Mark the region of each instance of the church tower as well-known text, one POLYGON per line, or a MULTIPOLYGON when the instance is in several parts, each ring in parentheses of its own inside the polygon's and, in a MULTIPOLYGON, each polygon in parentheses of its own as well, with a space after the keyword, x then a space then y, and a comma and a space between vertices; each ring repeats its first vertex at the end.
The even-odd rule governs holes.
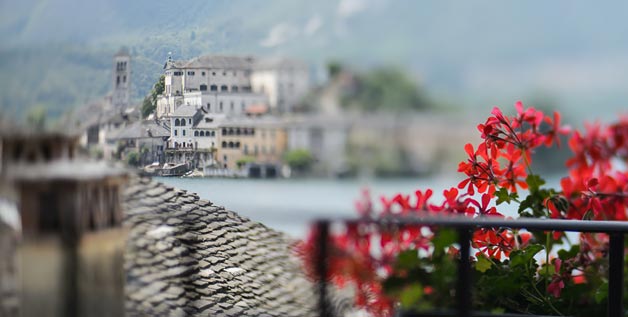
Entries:
POLYGON ((130 79, 131 72, 130 63, 131 58, 126 48, 122 48, 114 57, 113 64, 112 92, 113 90, 112 103, 115 109, 126 109, 130 103, 130 90, 131 86, 130 79))

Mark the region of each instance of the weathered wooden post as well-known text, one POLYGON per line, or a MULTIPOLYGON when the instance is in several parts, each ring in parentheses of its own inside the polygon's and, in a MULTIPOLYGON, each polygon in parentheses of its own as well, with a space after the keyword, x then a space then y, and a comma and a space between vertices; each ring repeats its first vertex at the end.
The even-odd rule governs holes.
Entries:
POLYGON ((21 238, 17 253, 20 287, 20 315, 25 316, 124 316, 124 280, 123 257, 126 234, 121 225, 122 217, 120 190, 126 178, 123 170, 114 168, 102 162, 87 161, 76 158, 77 139, 59 134, 14 134, 1 137, 0 173, 4 182, 9 184, 21 218, 21 238))

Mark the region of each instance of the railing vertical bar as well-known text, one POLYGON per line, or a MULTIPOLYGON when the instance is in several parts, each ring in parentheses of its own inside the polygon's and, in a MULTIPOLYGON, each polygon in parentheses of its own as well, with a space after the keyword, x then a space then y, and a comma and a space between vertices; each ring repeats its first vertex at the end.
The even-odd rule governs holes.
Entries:
POLYGON ((318 285, 319 289, 318 290, 319 300, 318 298, 319 312, 321 317, 333 317, 327 299, 327 286, 328 264, 328 248, 329 226, 329 221, 322 220, 317 222, 318 239, 317 244, 318 250, 316 265, 317 265, 318 285))
POLYGON ((460 260, 458 268, 458 275, 456 297, 458 313, 459 317, 471 317, 471 273, 470 252, 471 244, 470 246, 471 234, 470 228, 464 227, 458 228, 458 242, 460 246, 460 260))
POLYGON ((608 316, 613 317, 624 316, 622 301, 623 297, 624 250, 624 237, 623 233, 610 233, 609 267, 608 302, 608 316))

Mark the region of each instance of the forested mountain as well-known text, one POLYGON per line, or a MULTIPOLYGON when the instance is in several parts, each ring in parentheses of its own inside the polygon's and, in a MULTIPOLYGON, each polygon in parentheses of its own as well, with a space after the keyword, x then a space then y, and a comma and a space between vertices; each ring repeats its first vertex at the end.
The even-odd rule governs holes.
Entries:
POLYGON ((600 3, 581 0, 531 0, 519 2, 492 0, 465 1, 343 0, 298 1, 212 0, 159 1, 155 0, 21 0, 0 2, 0 74, 0 107, 3 112, 21 115, 29 107, 42 104, 55 114, 105 94, 109 88, 111 56, 122 46, 128 47, 133 57, 133 79, 136 100, 147 93, 159 74, 170 51, 177 60, 207 53, 265 54, 294 55, 319 66, 332 59, 362 67, 393 64, 409 71, 431 91, 464 106, 482 105, 488 107, 495 103, 511 103, 517 99, 545 93, 580 112, 581 105, 608 105, 610 110, 622 109, 628 94, 628 44, 628 22, 625 18, 628 2, 617 0, 600 3))

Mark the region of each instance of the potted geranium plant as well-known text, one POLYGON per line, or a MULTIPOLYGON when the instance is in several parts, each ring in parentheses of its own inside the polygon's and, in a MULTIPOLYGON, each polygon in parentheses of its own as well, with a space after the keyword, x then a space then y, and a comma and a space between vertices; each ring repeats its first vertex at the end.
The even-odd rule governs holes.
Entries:
MULTIPOLYGON (((516 114, 508 116, 495 107, 486 122, 477 126, 483 141, 475 146, 467 144, 464 149, 469 158, 459 164, 458 171, 465 176, 460 183, 444 191, 440 203, 432 203, 433 189, 418 190, 412 195, 398 194, 393 197, 381 197, 379 203, 374 203, 366 190, 356 205, 361 217, 367 219, 423 213, 466 215, 470 217, 503 217, 499 210, 505 204, 515 205, 520 217, 590 220, 626 220, 628 207, 628 117, 609 125, 591 124, 582 132, 561 126, 559 113, 548 115, 533 108, 525 108, 521 102, 515 104, 516 114), (539 147, 560 146, 560 135, 568 136, 568 145, 574 155, 565 162, 569 172, 560 182, 560 188, 548 188, 541 176, 533 173, 532 153, 539 147)), ((557 231, 535 232, 505 228, 476 229, 472 235, 474 279, 473 308, 483 311, 554 315, 593 316, 604 314, 608 287, 607 266, 608 237, 604 234, 584 233, 575 239, 557 231)), ((356 304, 377 316, 391 316, 395 309, 419 309, 454 306, 451 292, 455 278, 456 258, 460 256, 454 232, 447 229, 422 226, 376 227, 358 222, 349 223, 343 231, 332 235, 329 262, 329 279, 339 286, 350 284, 355 290, 356 304)), ((317 234, 314 230, 302 246, 306 267, 311 272, 317 234)))

